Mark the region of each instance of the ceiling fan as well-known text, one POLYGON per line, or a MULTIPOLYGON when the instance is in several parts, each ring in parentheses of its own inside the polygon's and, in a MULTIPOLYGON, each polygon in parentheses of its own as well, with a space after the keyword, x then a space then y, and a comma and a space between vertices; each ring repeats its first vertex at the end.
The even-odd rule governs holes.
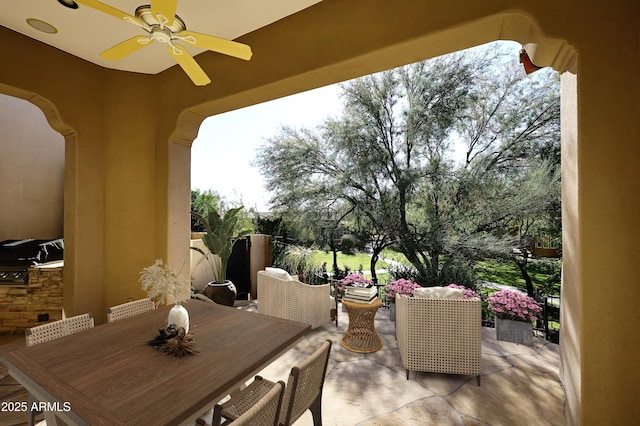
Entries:
POLYGON ((246 60, 250 59, 252 55, 251 49, 248 45, 208 35, 186 30, 186 26, 183 20, 175 14, 178 0, 151 0, 149 5, 138 6, 133 16, 96 0, 75 0, 76 3, 92 8, 138 26, 148 34, 141 36, 136 36, 122 42, 100 53, 101 57, 111 60, 119 60, 154 42, 166 43, 168 51, 196 86, 204 86, 211 82, 208 76, 186 49, 181 43, 202 48, 246 60))

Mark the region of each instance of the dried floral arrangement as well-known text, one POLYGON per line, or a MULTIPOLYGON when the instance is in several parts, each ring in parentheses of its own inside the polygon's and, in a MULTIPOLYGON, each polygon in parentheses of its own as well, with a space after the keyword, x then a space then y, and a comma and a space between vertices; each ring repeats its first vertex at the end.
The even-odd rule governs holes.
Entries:
POLYGON ((159 329, 159 335, 147 343, 162 352, 176 357, 180 357, 186 355, 196 355, 200 353, 194 348, 193 335, 190 333, 186 333, 184 328, 180 327, 176 329, 174 325, 170 325, 165 329, 159 329))
POLYGON ((141 276, 139 280, 141 282, 143 290, 147 291, 148 296, 155 302, 156 306, 173 302, 178 304, 189 300, 191 295, 191 283, 186 279, 182 277, 167 264, 163 264, 162 259, 157 259, 153 265, 144 268, 141 272, 141 276))

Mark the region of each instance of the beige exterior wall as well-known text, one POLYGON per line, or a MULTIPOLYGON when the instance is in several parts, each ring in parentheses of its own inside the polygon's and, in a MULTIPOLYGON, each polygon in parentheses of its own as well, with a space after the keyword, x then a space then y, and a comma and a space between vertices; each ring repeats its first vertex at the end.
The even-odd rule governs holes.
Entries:
POLYGON ((635 266, 640 262, 637 221, 640 216, 640 105, 639 50, 640 14, 636 0, 591 1, 453 0, 373 2, 368 0, 326 1, 241 38, 256 52, 250 63, 207 52, 196 57, 214 83, 203 88, 193 86, 178 67, 150 76, 106 70, 0 27, 0 36, 12 59, 0 66, 0 92, 30 100, 44 111, 51 125, 65 137, 65 276, 64 307, 67 315, 92 311, 98 323, 104 320, 104 307, 139 296, 138 272, 161 256, 177 268, 189 262, 189 147, 204 117, 501 38, 535 44, 534 62, 552 66, 563 74, 563 93, 571 98, 563 102, 563 178, 564 256, 562 346, 562 378, 567 394, 567 413, 570 424, 629 424, 640 416, 636 385, 640 382, 640 341, 636 327, 640 320, 635 296, 640 288, 635 266))
POLYGON ((42 111, 31 103, 22 99, 0 94, 0 241, 8 239, 54 239, 63 237, 64 145, 64 138, 49 125, 42 111))

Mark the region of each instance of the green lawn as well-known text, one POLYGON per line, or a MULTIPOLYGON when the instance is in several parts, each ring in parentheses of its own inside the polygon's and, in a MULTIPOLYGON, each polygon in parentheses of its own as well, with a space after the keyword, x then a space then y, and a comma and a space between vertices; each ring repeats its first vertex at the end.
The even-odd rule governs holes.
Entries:
MULTIPOLYGON (((505 285, 514 286, 518 288, 525 289, 525 282, 521 275, 520 271, 515 262, 490 259, 476 262, 475 269, 479 280, 481 280, 505 285)), ((361 265, 363 270, 369 270, 370 266, 370 256, 366 254, 360 253, 352 255, 348 255, 338 252, 338 264, 339 268, 343 269, 347 266, 353 271, 358 271, 361 265)), ((528 270, 535 286, 542 285, 549 275, 542 272, 535 262, 530 262, 528 266, 528 270)), ((410 264, 404 255, 391 249, 384 249, 380 257, 396 261, 409 266, 410 264)), ((313 260, 321 264, 326 261, 327 267, 327 271, 331 271, 333 261, 331 252, 317 251, 313 253, 313 260)), ((388 282, 388 274, 379 274, 378 277, 380 283, 388 282)), ((377 261, 377 269, 386 269, 390 266, 382 261, 377 261)))
MULTIPOLYGON (((526 285, 521 273, 515 262, 511 261, 487 260, 476 262, 475 268, 478 278, 484 281, 492 282, 500 284, 514 286, 520 288, 525 289, 526 285)), ((542 273, 537 266, 536 262, 529 262, 528 267, 528 272, 535 286, 539 286, 544 284, 549 274, 542 273)))
MULTIPOLYGON (((338 252, 337 261, 339 269, 345 269, 345 265, 349 267, 351 271, 358 271, 361 265, 363 270, 370 270, 370 261, 371 257, 368 255, 363 253, 359 253, 352 255, 346 255, 341 252, 338 252)), ((323 251, 315 251, 312 256, 313 261, 319 263, 320 265, 326 261, 327 271, 330 272, 333 264, 333 254, 330 252, 327 253, 323 251)), ((376 265, 376 269, 385 269, 389 266, 384 262, 378 261, 376 265)))
POLYGON ((382 258, 392 260, 400 263, 404 265, 410 266, 411 264, 403 254, 394 250, 388 248, 383 250, 380 256, 382 258))

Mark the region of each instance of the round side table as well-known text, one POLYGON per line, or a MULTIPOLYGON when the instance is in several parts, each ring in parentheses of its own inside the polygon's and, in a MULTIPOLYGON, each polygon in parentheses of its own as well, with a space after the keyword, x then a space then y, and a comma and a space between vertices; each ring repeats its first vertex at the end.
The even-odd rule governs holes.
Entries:
POLYGON ((350 351, 360 353, 369 353, 377 351, 382 348, 383 344, 376 332, 374 324, 374 320, 377 310, 382 304, 381 300, 378 298, 371 303, 359 303, 347 301, 343 299, 342 303, 346 308, 349 318, 349 323, 347 331, 341 342, 343 347, 350 351))

